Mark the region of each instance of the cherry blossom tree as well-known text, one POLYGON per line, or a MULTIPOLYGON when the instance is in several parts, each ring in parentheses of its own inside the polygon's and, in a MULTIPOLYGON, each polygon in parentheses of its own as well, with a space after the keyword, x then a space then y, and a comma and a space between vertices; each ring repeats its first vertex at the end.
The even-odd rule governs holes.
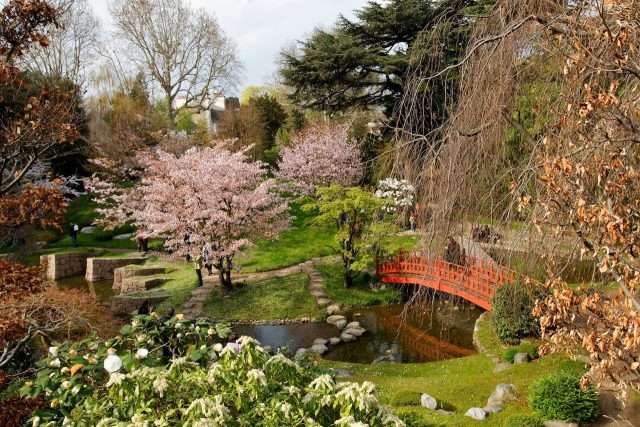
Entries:
POLYGON ((291 147, 285 147, 282 151, 282 158, 278 165, 279 170, 276 175, 282 179, 293 181, 295 189, 304 195, 314 195, 316 188, 337 185, 348 187, 355 185, 362 179, 364 172, 364 166, 360 157, 360 149, 358 144, 350 142, 348 136, 349 125, 313 125, 292 138, 291 147))
POLYGON ((99 211, 104 217, 99 223, 110 228, 129 220, 140 229, 146 229, 150 236, 166 238, 165 246, 180 253, 195 256, 201 252, 203 246, 209 242, 214 267, 218 270, 221 282, 227 290, 232 290, 231 274, 234 256, 259 238, 274 238, 289 226, 288 203, 277 192, 277 183, 272 179, 265 179, 265 163, 248 161, 247 150, 232 152, 225 148, 234 141, 222 141, 213 147, 189 149, 180 157, 161 150, 141 155, 138 161, 144 171, 139 183, 130 189, 121 189, 109 184, 94 182, 93 188, 99 196, 98 202, 108 207, 99 211))

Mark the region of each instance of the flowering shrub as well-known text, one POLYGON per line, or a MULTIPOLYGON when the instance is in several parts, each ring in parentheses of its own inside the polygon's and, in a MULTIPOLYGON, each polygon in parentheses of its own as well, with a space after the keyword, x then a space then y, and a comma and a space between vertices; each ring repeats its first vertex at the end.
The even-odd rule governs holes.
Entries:
POLYGON ((415 188, 409 181, 392 178, 386 178, 378 182, 377 189, 375 193, 376 197, 388 200, 391 202, 386 209, 387 213, 393 214, 404 209, 409 208, 414 204, 415 188))
POLYGON ((34 425, 155 426, 183 425, 192 426, 279 425, 314 426, 402 426, 405 424, 378 403, 373 383, 336 383, 333 377, 321 374, 312 364, 290 360, 282 354, 270 355, 252 338, 242 337, 235 343, 223 344, 217 339, 229 333, 229 328, 223 325, 212 326, 204 322, 193 323, 177 317, 161 323, 152 316, 138 316, 122 330, 122 335, 106 342, 95 338, 49 348, 49 357, 39 363, 42 369, 35 381, 26 383, 21 391, 28 396, 45 396, 49 408, 35 411, 32 421, 34 425))

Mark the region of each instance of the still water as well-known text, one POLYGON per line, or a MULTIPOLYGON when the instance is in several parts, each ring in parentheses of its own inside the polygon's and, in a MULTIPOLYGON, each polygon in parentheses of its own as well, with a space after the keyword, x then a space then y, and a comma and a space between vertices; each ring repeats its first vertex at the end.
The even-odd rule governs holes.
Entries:
MULTIPOLYGON (((478 310, 464 311, 454 311, 450 306, 436 300, 430 305, 423 306, 421 313, 403 313, 404 306, 400 304, 362 308, 345 313, 349 320, 357 320, 368 331, 354 342, 330 346, 329 352, 324 355, 326 359, 358 363, 386 362, 407 363, 427 362, 467 356, 475 353, 472 341, 474 322, 482 312, 478 310)), ((284 346, 293 351, 301 347, 309 347, 317 337, 326 339, 339 336, 338 329, 334 326, 321 322, 317 323, 279 325, 235 325, 234 329, 240 334, 252 336, 257 339, 264 345, 271 345, 274 349, 284 346)))
POLYGON ((109 302, 114 295, 112 288, 113 281, 111 280, 93 282, 89 282, 85 280, 84 276, 76 276, 58 280, 55 283, 59 289, 68 290, 78 290, 85 291, 89 293, 101 302, 105 304, 109 303, 109 302))

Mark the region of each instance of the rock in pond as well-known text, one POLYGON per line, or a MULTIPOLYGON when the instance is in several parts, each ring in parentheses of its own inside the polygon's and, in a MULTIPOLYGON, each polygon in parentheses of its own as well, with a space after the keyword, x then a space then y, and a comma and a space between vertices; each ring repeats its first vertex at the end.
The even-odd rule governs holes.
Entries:
POLYGON ((429 409, 433 410, 437 409, 437 400, 431 396, 427 394, 422 394, 420 398, 420 400, 421 406, 429 409))
POLYGON ((328 341, 326 339, 320 338, 318 338, 314 340, 313 345, 326 345, 328 341))
POLYGON ((336 337, 331 337, 333 338, 329 338, 329 344, 334 345, 336 345, 340 343, 341 342, 340 338, 336 337))
POLYGON ((359 337, 363 335, 366 331, 364 328, 356 328, 350 327, 347 325, 346 329, 345 327, 345 332, 352 335, 356 337, 359 337))
POLYGON ((346 317, 342 315, 331 315, 327 317, 326 322, 330 324, 336 325, 337 323, 341 321, 345 321, 346 323, 346 317))
POLYGON ((475 407, 471 407, 465 414, 465 416, 470 417, 477 420, 483 420, 486 418, 486 414, 484 410, 481 408, 475 407))
POLYGON ((338 305, 334 304, 333 305, 329 305, 326 310, 329 315, 334 315, 339 313, 340 312, 340 308, 338 305))
POLYGON ((516 353, 514 357, 514 364, 518 364, 529 363, 530 359, 530 358, 528 353, 516 353))
POLYGON ((361 327, 359 322, 357 321, 353 321, 349 323, 345 326, 346 329, 355 328, 359 328, 361 327))

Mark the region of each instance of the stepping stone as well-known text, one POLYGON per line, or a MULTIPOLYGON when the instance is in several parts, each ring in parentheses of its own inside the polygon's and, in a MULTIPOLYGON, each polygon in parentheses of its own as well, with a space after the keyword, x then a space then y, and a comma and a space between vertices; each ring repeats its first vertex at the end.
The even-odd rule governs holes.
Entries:
POLYGON ((471 407, 465 414, 465 416, 470 417, 477 420, 483 420, 486 418, 486 414, 484 410, 481 408, 475 407, 471 407))
POLYGON ((80 231, 80 233, 87 234, 93 234, 97 229, 97 227, 93 226, 89 226, 87 227, 83 227, 80 231))
POLYGON ((420 405, 424 407, 433 410, 437 409, 437 400, 431 396, 427 394, 422 394, 420 398, 420 405))
POLYGON ((329 306, 328 306, 326 310, 329 315, 332 315, 337 314, 340 312, 340 308, 338 305, 334 304, 329 306))
POLYGON ((311 291, 310 293, 313 297, 318 298, 325 298, 326 296, 326 294, 321 290, 317 290, 315 291, 311 291))
POLYGON ((343 332, 340 337, 342 341, 347 343, 355 340, 356 338, 352 335, 346 332, 343 332))
POLYGON ((317 354, 323 354, 328 351, 328 347, 326 345, 320 344, 315 344, 309 349, 313 352, 317 354))
POLYGON ((493 371, 493 373, 497 373, 505 371, 511 368, 511 366, 509 363, 501 362, 499 363, 497 363, 493 371))
POLYGON ((517 353, 514 357, 514 364, 520 364, 529 363, 530 359, 529 355, 530 354, 522 352, 524 353, 517 353))
POLYGON ((331 325, 337 325, 339 321, 340 322, 345 322, 344 325, 348 324, 347 323, 347 318, 339 314, 334 314, 334 315, 327 317, 327 323, 331 325))
POLYGON ((359 328, 361 327, 359 322, 355 321, 348 323, 346 326, 347 329, 352 328, 359 328))
POLYGON ((320 306, 327 306, 332 303, 331 302, 329 299, 323 298, 318 298, 317 300, 317 304, 320 306))
POLYGON ((345 329, 345 332, 352 335, 356 337, 359 337, 363 335, 366 331, 364 328, 357 328, 351 327, 351 328, 347 326, 345 329))
POLYGON ((340 338, 336 337, 331 337, 333 338, 329 338, 329 344, 334 345, 336 345, 340 343, 340 338))
POLYGON ((517 399, 516 392, 516 388, 514 384, 502 383, 497 385, 488 400, 487 406, 502 404, 504 401, 515 400, 517 399))
POLYGON ((318 338, 314 340, 313 345, 326 345, 328 341, 326 339, 320 338, 318 338))
POLYGON ((338 329, 342 330, 346 326, 347 322, 346 318, 345 320, 338 321, 335 325, 338 329))

